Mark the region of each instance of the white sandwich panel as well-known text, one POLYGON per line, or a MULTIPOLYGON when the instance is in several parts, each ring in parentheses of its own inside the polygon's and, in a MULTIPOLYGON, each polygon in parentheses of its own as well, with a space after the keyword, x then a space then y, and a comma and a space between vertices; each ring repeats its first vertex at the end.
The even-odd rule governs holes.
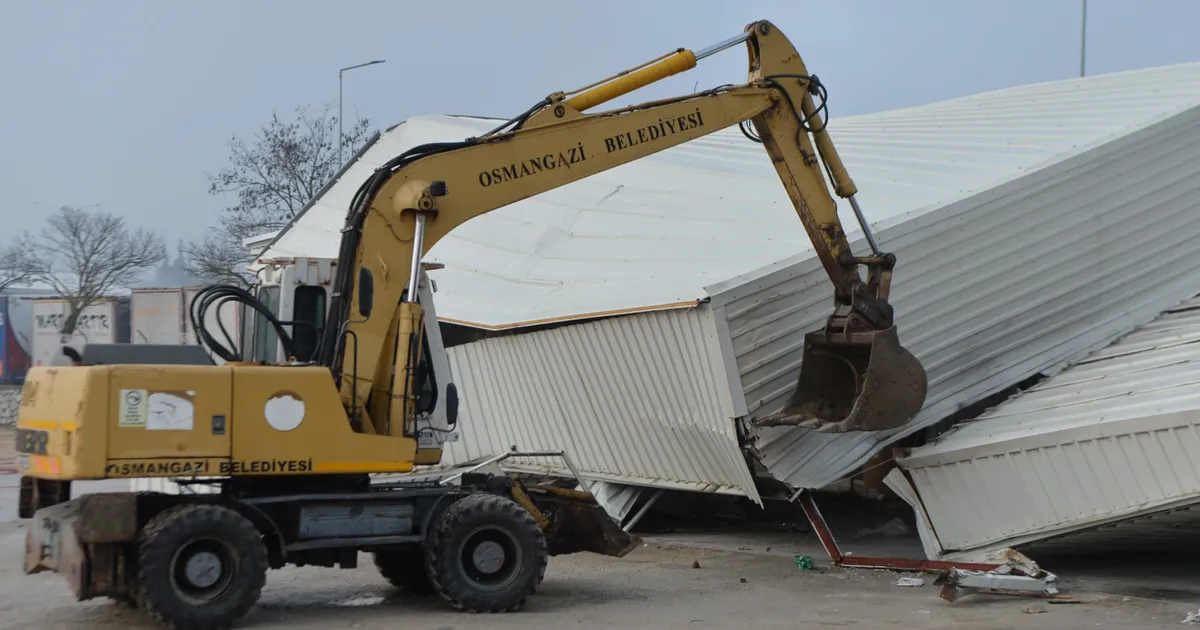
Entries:
MULTIPOLYGON (((711 311, 702 308, 638 314, 464 344, 450 349, 451 368, 461 399, 458 441, 447 444, 443 464, 453 465, 513 450, 565 450, 589 480, 686 490, 758 496, 731 419, 733 410, 711 311)), ((512 459, 508 464, 537 471, 570 474, 560 459, 512 459)))
POLYGON ((936 533, 937 553, 944 556, 978 553, 1009 546, 1090 544, 1125 537, 1173 535, 1177 527, 1196 523, 1195 506, 1200 503, 1200 469, 1193 455, 1200 447, 1200 299, 1191 299, 1056 375, 898 460, 909 476, 929 527, 936 533))

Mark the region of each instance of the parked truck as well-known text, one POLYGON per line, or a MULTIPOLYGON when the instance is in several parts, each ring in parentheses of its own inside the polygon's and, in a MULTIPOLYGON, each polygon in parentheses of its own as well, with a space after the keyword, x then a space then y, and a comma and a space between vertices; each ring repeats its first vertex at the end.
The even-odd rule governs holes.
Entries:
MULTIPOLYGON (((131 294, 130 343, 137 344, 172 345, 196 345, 200 343, 190 316, 192 303, 203 287, 195 286, 168 288, 141 288, 133 290, 131 294)), ((217 309, 206 311, 204 327, 223 339, 222 326, 234 344, 239 344, 242 336, 240 310, 237 305, 229 304, 217 309)), ((218 364, 224 361, 219 355, 209 352, 210 357, 218 364)))
POLYGON ((62 353, 64 345, 79 351, 88 343, 128 343, 130 339, 130 299, 122 297, 104 299, 83 309, 72 334, 64 335, 61 330, 69 314, 68 301, 61 299, 38 299, 33 302, 33 313, 32 366, 62 365, 68 360, 62 353))
POLYGON ((21 384, 30 365, 31 337, 31 309, 32 303, 30 299, 13 296, 2 296, 0 300, 0 384, 15 385, 21 384))
POLYGON ((130 344, 179 344, 184 342, 185 336, 183 328, 184 315, 184 290, 180 288, 145 288, 133 290, 131 294, 131 321, 130 344))

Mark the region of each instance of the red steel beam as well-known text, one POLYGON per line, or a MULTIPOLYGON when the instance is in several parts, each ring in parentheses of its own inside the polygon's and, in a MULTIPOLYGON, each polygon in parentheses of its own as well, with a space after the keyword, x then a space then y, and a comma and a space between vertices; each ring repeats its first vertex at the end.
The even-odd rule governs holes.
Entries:
POLYGON ((999 564, 974 563, 904 558, 884 558, 849 556, 844 555, 817 506, 811 492, 806 489, 797 494, 796 499, 804 510, 810 523, 825 549, 833 565, 866 568, 892 569, 913 571, 940 572, 955 568, 966 570, 983 571, 990 571, 1000 566, 999 564))

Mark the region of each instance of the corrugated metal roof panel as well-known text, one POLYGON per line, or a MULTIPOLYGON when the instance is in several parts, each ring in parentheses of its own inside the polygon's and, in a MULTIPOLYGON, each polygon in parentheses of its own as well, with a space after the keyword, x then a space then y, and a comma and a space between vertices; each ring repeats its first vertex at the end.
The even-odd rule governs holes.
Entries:
MULTIPOLYGON (((479 341, 450 348, 451 369, 461 393, 460 440, 448 444, 443 463, 453 465, 511 450, 565 449, 587 478, 620 483, 700 491, 744 494, 757 499, 753 480, 739 447, 728 388, 718 385, 727 382, 710 310, 703 308, 640 314, 479 341)), ((559 460, 513 459, 510 464, 540 471, 568 472, 559 460)))
MULTIPOLYGON (((764 430, 759 448, 764 463, 774 476, 800 487, 821 487, 854 470, 884 445, 947 416, 962 407, 1105 344, 1200 289, 1200 281, 1181 272, 1200 251, 1200 108, 1193 108, 1058 163, 1045 165, 1023 177, 920 215, 889 222, 879 233, 880 245, 899 257, 892 293, 901 340, 926 365, 931 386, 924 410, 899 431, 834 435, 783 429, 764 430)), ((771 413, 781 407, 799 367, 803 331, 817 329, 831 299, 822 270, 810 258, 801 256, 709 288, 714 308, 726 314, 749 412, 771 413)), ((1125 117, 1115 100, 1091 92, 1078 90, 1076 108, 1085 119, 1093 97, 1108 104, 1110 117, 1125 117)), ((1191 80, 1194 103, 1200 104, 1200 81, 1191 80)), ((1000 127, 1020 127, 1014 119, 996 119, 1000 127)))
MULTIPOLYGON (((692 304, 705 297, 705 287, 799 254, 810 257, 811 246, 765 152, 732 128, 528 199, 472 220, 435 245, 428 258, 447 266, 430 274, 439 282, 439 314, 447 319, 489 327, 508 327, 546 320, 692 304)), ((830 131, 860 190, 859 199, 876 227, 921 220, 921 214, 1012 179, 1191 106, 1200 98, 1200 63, 1008 89, 909 109, 830 120, 830 131)), ((377 165, 411 147, 428 142, 461 139, 491 129, 497 121, 449 116, 415 117, 385 133, 344 176, 272 246, 267 256, 336 257, 341 226, 353 192, 377 165)), ((859 230, 848 207, 842 202, 842 219, 853 236, 859 230)), ((899 274, 911 273, 911 262, 901 259, 899 274)))
POLYGON ((1017 545, 1200 502, 1200 468, 1192 454, 1200 450, 1200 299, 1192 299, 1057 375, 989 411, 975 421, 960 425, 930 445, 915 449, 898 463, 909 473, 944 551, 950 553, 1017 545))

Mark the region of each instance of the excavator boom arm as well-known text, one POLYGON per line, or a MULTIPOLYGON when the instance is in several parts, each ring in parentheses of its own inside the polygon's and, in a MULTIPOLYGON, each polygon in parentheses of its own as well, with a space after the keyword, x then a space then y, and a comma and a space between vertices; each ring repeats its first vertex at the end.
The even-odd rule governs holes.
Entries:
POLYGON ((831 280, 843 321, 883 305, 882 327, 891 326, 886 300, 887 276, 874 273, 866 286, 860 282, 857 264, 884 261, 887 271, 892 263, 886 257, 854 258, 821 169, 824 164, 838 193, 850 197, 856 191, 826 133, 812 96, 818 85, 786 38, 766 22, 755 22, 737 40, 748 43, 750 62, 749 80, 744 84, 592 114, 580 112, 691 66, 703 55, 682 50, 572 95, 555 94, 513 122, 516 128, 458 142, 417 147, 380 168, 356 195, 345 228, 331 319, 320 358, 333 369, 352 417, 384 413, 388 422, 373 421, 374 430, 392 432, 393 418, 410 419, 408 375, 418 355, 401 344, 418 338, 419 317, 415 317, 416 284, 422 256, 455 227, 482 214, 749 120, 772 161, 831 280), (391 403, 366 405, 371 391, 391 403), (861 287, 874 288, 876 300, 861 287))

